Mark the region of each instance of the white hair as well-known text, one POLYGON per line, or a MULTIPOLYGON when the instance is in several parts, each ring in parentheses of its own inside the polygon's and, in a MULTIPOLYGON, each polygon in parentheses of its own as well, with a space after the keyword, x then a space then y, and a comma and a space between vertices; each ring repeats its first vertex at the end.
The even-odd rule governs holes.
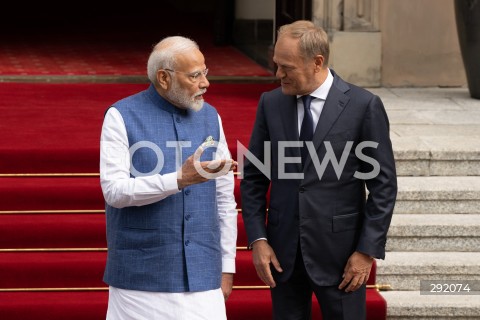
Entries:
POLYGON ((199 49, 198 44, 194 41, 188 38, 180 36, 172 36, 165 38, 155 45, 149 57, 147 65, 147 74, 149 79, 152 83, 157 84, 157 79, 156 75, 158 70, 167 68, 170 69, 175 69, 176 55, 186 52, 193 49, 199 49))

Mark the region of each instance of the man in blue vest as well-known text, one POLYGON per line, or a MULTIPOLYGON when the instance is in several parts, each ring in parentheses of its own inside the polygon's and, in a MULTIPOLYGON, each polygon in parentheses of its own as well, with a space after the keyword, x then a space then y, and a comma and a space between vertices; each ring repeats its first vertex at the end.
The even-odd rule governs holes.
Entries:
POLYGON ((231 292, 235 267, 237 227, 237 212, 233 191, 234 185, 232 169, 237 165, 230 157, 220 118, 215 109, 202 99, 209 85, 204 57, 195 42, 187 38, 176 36, 163 39, 153 48, 148 61, 148 76, 151 83, 148 89, 114 103, 106 112, 101 134, 100 179, 106 205, 108 255, 104 278, 109 287, 109 299, 107 319, 209 319, 226 319, 225 302, 231 292))

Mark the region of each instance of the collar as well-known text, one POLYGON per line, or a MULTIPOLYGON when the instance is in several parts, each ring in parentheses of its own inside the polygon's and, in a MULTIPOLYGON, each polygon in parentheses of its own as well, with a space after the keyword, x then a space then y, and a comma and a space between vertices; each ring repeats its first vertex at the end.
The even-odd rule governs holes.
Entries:
MULTIPOLYGON (((311 93, 309 94, 315 98, 320 98, 318 99, 326 100, 328 94, 333 84, 333 80, 334 78, 332 74, 328 68, 328 73, 327 77, 320 87, 319 87, 311 93)), ((301 97, 301 95, 297 95, 297 99, 301 97)))
POLYGON ((188 110, 179 108, 171 103, 160 95, 155 88, 154 84, 150 84, 149 88, 146 90, 147 94, 154 103, 161 109, 170 113, 184 115, 188 113, 188 110))

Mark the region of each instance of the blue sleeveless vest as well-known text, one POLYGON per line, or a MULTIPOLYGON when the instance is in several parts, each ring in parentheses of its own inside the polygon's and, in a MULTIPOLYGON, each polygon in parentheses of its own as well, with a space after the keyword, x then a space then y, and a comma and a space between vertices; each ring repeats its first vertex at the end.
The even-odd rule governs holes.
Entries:
MULTIPOLYGON (((112 286, 125 289, 162 292, 179 292, 212 290, 220 287, 222 270, 219 223, 217 211, 215 179, 204 183, 189 186, 179 192, 153 204, 119 209, 106 205, 108 257, 103 281, 112 286)), ((160 96, 151 84, 148 89, 119 101, 113 105, 121 114, 125 123, 130 147, 131 161, 131 177, 145 174, 149 175, 175 172, 180 165, 210 136, 219 142, 219 128, 217 111, 206 102, 200 111, 182 110, 174 106, 160 96), (182 148, 174 148, 178 140, 182 144, 182 148)), ((215 148, 206 148, 201 160, 213 160, 215 148)))

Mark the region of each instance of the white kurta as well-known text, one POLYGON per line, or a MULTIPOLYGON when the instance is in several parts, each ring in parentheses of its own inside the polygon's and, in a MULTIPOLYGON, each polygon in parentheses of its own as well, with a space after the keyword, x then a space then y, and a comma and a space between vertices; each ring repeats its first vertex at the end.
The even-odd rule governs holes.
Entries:
POLYGON ((171 293, 156 292, 134 291, 110 287, 109 292, 109 300, 107 316, 107 320, 226 320, 226 312, 224 298, 221 289, 217 289, 203 292, 171 293))
MULTIPOLYGON (((102 129, 100 145, 100 180, 104 198, 109 205, 119 208, 130 206, 140 206, 150 204, 161 200, 180 191, 177 186, 177 172, 130 178, 130 161, 128 137, 123 119, 118 110, 114 108, 110 108, 105 116, 102 129)), ((221 289, 203 292, 167 293, 147 292, 121 289, 110 287, 107 319, 121 320, 126 319, 225 319, 225 305, 221 289)), ((216 179, 216 189, 220 227, 222 258, 222 273, 235 273, 235 264, 237 229, 237 217, 236 204, 233 193, 234 184, 233 172, 229 173, 216 179)), ((222 150, 216 153, 218 159, 222 154, 230 156, 228 149, 220 117, 219 118, 220 137, 219 146, 222 150)), ((181 163, 176 163, 179 168, 181 163)))

